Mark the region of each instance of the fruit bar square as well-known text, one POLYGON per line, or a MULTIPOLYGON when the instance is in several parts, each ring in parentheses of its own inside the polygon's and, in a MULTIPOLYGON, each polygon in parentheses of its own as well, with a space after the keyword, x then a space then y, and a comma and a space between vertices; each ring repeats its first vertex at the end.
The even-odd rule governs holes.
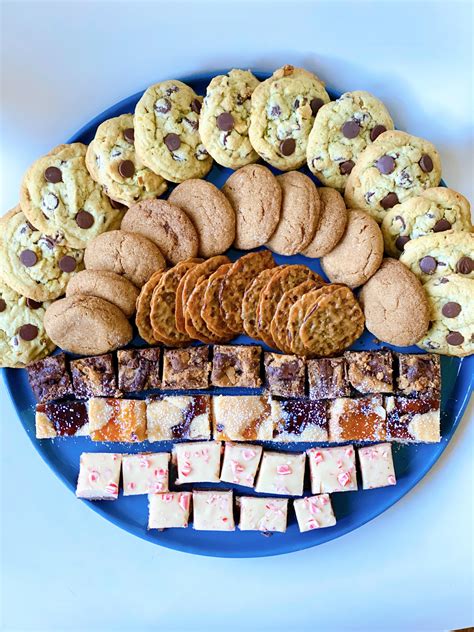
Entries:
POLYGON ((214 396, 212 400, 214 435, 215 439, 223 440, 238 441, 271 440, 273 435, 273 430, 270 404, 267 397, 261 396, 214 396))
POLYGON ((329 441, 337 443, 348 441, 376 441, 386 439, 386 414, 383 404, 383 399, 381 395, 372 395, 367 397, 357 398, 341 398, 332 401, 330 405, 329 428, 329 441))
POLYGON ((49 402, 41 404, 37 404, 35 418, 36 434, 36 438, 41 439, 48 439, 58 437, 85 436, 89 435, 89 428, 87 403, 80 401, 63 401, 61 402, 49 402))
POLYGON ((324 442, 328 440, 328 427, 327 402, 323 400, 297 399, 277 400, 271 399, 271 410, 273 425, 273 440, 283 442, 302 442, 306 441, 319 442, 324 442))
POLYGON ((416 398, 412 398, 401 396, 387 396, 384 401, 387 414, 387 438, 401 443, 422 442, 431 443, 440 441, 441 437, 440 430, 440 401, 438 396, 427 395, 416 398))
POLYGON ((148 438, 150 442, 181 439, 190 440, 202 440, 209 439, 211 434, 211 397, 206 395, 198 395, 186 396, 163 396, 147 401, 147 428, 148 438))
POLYGON ((145 401, 135 400, 104 398, 91 398, 88 403, 90 437, 94 441, 129 442, 140 442, 146 440, 146 405, 145 401))

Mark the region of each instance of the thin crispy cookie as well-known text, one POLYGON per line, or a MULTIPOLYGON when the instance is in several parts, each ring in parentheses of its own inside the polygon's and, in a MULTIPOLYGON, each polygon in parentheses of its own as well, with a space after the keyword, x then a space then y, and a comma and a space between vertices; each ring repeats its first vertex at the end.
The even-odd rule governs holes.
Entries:
POLYGON ((152 275, 142 288, 136 302, 136 315, 135 319, 137 328, 140 336, 148 343, 152 345, 156 344, 158 342, 153 335, 153 331, 150 320, 151 300, 154 289, 157 287, 165 271, 166 270, 159 270, 152 275))
POLYGON ((223 312, 222 312, 219 298, 221 289, 225 276, 230 268, 232 267, 232 263, 228 263, 220 266, 208 279, 201 310, 201 315, 209 330, 214 334, 218 336, 228 336, 233 337, 234 333, 226 326, 223 312))
POLYGON ((244 330, 249 336, 255 339, 259 339, 257 324, 257 310, 261 292, 273 276, 281 269, 287 266, 281 266, 264 270, 248 285, 245 291, 242 304, 242 317, 244 330))
POLYGON ((208 282, 208 279, 203 279, 193 291, 185 306, 185 318, 186 330, 189 336, 207 344, 220 343, 227 341, 233 336, 231 335, 226 337, 216 336, 207 326, 201 314, 204 297, 208 282))

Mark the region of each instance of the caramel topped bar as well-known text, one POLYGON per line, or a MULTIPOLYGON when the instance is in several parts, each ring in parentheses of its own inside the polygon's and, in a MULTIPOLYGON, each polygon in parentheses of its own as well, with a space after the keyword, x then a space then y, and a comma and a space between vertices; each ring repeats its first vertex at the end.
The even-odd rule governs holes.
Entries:
POLYGON ((353 388, 359 392, 364 394, 379 393, 389 393, 393 392, 393 360, 391 352, 387 351, 370 351, 346 352, 345 356, 347 364, 347 373, 348 379, 353 388))
POLYGON ((260 371, 260 359, 261 349, 259 346, 243 345, 216 345, 214 347, 211 382, 214 386, 223 387, 240 387, 255 388, 261 386, 260 371))
POLYGON ((162 388, 182 390, 187 389, 204 389, 209 387, 209 375, 210 367, 208 346, 197 346, 180 349, 165 349, 163 359, 163 367, 162 388))

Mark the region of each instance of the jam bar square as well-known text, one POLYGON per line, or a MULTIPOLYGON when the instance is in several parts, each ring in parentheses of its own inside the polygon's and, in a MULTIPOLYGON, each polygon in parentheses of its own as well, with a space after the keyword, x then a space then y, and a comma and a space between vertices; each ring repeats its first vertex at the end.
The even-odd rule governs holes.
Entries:
POLYGON ((358 449, 358 454, 362 477, 363 489, 369 489, 395 485, 396 481, 392 455, 392 448, 390 443, 384 443, 380 444, 364 447, 358 449))
POLYGON ((118 499, 120 474, 122 461, 122 455, 110 453, 82 453, 80 459, 80 468, 76 492, 76 497, 92 500, 114 500, 118 499))
POLYGON ((332 401, 330 405, 329 426, 329 442, 341 443, 347 441, 377 441, 386 439, 386 413, 384 408, 382 395, 374 395, 361 398, 340 398, 332 401))
POLYGON ((88 405, 90 435, 92 440, 97 441, 126 442, 140 442, 146 440, 146 405, 145 401, 135 400, 104 398, 91 398, 88 405))
POLYGON ((122 472, 124 496, 146 494, 153 494, 168 491, 168 479, 170 454, 166 452, 160 453, 145 453, 124 455, 122 461, 122 472))
POLYGON ((148 438, 150 442, 181 439, 190 440, 202 440, 209 439, 211 435, 211 397, 207 395, 198 395, 186 396, 162 396, 147 402, 147 428, 148 438))
POLYGON ((357 483, 355 453, 353 446, 348 445, 344 446, 331 448, 311 448, 307 452, 310 468, 311 489, 313 494, 327 493, 349 491, 357 490, 357 483))
POLYGON ((267 397, 261 396, 214 396, 212 400, 213 421, 214 429, 214 438, 220 440, 239 441, 272 440, 273 430, 270 404, 267 397))
POLYGON ((214 348, 211 379, 212 385, 219 387, 234 387, 255 388, 261 386, 260 369, 260 361, 261 349, 259 346, 243 345, 238 346, 230 345, 216 345, 214 348))
POLYGON ((389 393, 393 392, 393 361, 392 352, 388 351, 368 351, 346 352, 345 356, 347 363, 347 373, 348 379, 353 388, 363 394, 382 393, 389 393))
POLYGON ((48 357, 28 365, 27 370, 29 382, 35 396, 38 402, 43 403, 52 400, 64 398, 72 394, 72 384, 66 362, 66 357, 63 352, 57 355, 48 357))
POLYGON ((306 532, 315 529, 334 526, 336 523, 336 519, 334 515, 330 498, 328 494, 321 494, 319 495, 297 499, 293 501, 296 516, 300 532, 306 532))
POLYGON ((74 392, 76 397, 86 399, 93 397, 116 397, 122 395, 117 388, 117 384, 112 354, 111 353, 97 356, 80 358, 70 362, 74 392))
POLYGON ((202 491, 193 490, 193 527, 195 530, 218 531, 231 531, 235 530, 235 526, 233 510, 233 491, 202 491))
POLYGON ((173 447, 173 461, 176 465, 178 477, 174 483, 178 485, 186 483, 207 482, 219 482, 219 478, 221 462, 221 442, 210 441, 208 442, 199 442, 178 444, 173 447))
POLYGON ((305 393, 305 362, 304 358, 292 355, 286 355, 268 352, 264 354, 264 359, 266 382, 267 387, 272 395, 282 397, 304 397, 305 393))
POLYGON ((306 457, 305 453, 284 453, 269 451, 265 451, 263 455, 257 480, 255 491, 259 493, 266 493, 293 496, 301 496, 303 493, 305 464, 306 457))
POLYGON ((164 351, 162 388, 179 390, 188 389, 204 389, 208 387, 210 367, 208 346, 198 346, 179 349, 168 349, 164 351))
POLYGON ((394 397, 389 395, 385 399, 385 407, 387 414, 387 438, 402 443, 420 442, 433 443, 439 442, 441 438, 440 427, 440 398, 428 395, 417 398, 410 398, 402 396, 394 397))
POLYGON ((328 440, 328 427, 327 402, 323 400, 312 400, 304 399, 271 400, 271 410, 273 425, 273 440, 283 442, 302 442, 306 441, 319 442, 324 442, 328 440))
POLYGON ((64 401, 62 402, 49 402, 42 404, 37 404, 35 418, 36 434, 36 438, 41 439, 48 439, 58 437, 83 436, 89 435, 88 411, 86 402, 76 401, 64 401))
POLYGON ((190 508, 192 492, 168 492, 149 495, 149 512, 148 529, 184 528, 188 527, 190 508))
POLYGON ((138 392, 150 389, 158 389, 161 387, 160 370, 160 365, 161 349, 157 347, 151 348, 123 350, 117 351, 119 388, 124 392, 138 392))
POLYGON ((226 442, 220 480, 225 482, 237 484, 248 487, 253 487, 255 478, 257 472, 263 449, 260 445, 226 442))
POLYGON ((408 396, 429 395, 429 394, 436 395, 440 393, 441 387, 441 382, 440 361, 439 356, 432 354, 397 354, 399 369, 399 376, 397 381, 398 391, 400 394, 408 396))
POLYGON ((343 356, 338 358, 328 358, 312 359, 307 361, 309 389, 309 397, 316 400, 323 399, 331 399, 349 396, 351 392, 349 383, 347 379, 347 372, 346 361, 343 356))
POLYGON ((240 513, 239 530, 246 531, 279 532, 286 532, 287 526, 288 498, 254 497, 238 497, 237 503, 240 508, 240 513))

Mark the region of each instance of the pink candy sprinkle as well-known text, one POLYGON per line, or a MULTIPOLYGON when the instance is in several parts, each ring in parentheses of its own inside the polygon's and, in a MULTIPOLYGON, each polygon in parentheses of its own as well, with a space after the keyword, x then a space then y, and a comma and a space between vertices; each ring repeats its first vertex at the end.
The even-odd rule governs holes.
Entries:
POLYGON ((313 518, 312 518, 308 520, 307 525, 308 529, 312 529, 311 530, 319 527, 319 524, 317 520, 313 518))
POLYGON ((237 473, 241 473, 245 471, 245 470, 244 466, 237 461, 233 460, 231 462, 231 466, 232 472, 233 472, 235 476, 237 473))
POLYGON ((136 487, 136 483, 132 482, 130 482, 127 486, 128 489, 131 490, 135 489, 136 487))
POLYGON ((164 477, 166 474, 166 470, 162 469, 164 468, 154 469, 154 476, 157 477, 164 477))
POLYGON ((396 484, 396 480, 395 476, 391 475, 389 475, 387 480, 390 485, 394 485, 396 484))
POLYGON ((188 510, 190 502, 190 496, 187 494, 180 494, 179 497, 178 503, 182 510, 186 512, 188 510))
POLYGON ((191 465, 189 462, 185 462, 182 467, 181 469, 181 473, 183 476, 187 476, 191 473, 192 469, 191 465))
POLYGON ((321 509, 317 506, 317 499, 307 498, 305 498, 305 502, 308 506, 309 511, 311 514, 320 513, 321 509))
POLYGON ((345 451, 345 453, 349 458, 352 457, 353 453, 353 452, 352 448, 347 448, 345 451))
POLYGON ((173 494, 169 493, 170 494, 162 494, 161 496, 161 500, 168 503, 173 501, 173 494))
POLYGON ((315 452, 313 458, 314 462, 317 464, 321 463, 324 460, 322 452, 315 452))
POLYGON ((143 469, 146 469, 150 467, 150 463, 148 459, 146 457, 142 457, 142 455, 140 458, 139 467, 143 469))
POLYGON ((114 495, 118 494, 118 487, 116 483, 111 482, 106 486, 105 491, 110 494, 114 494, 114 495))
POLYGON ((319 496, 320 505, 324 506, 329 503, 329 499, 326 495, 323 495, 319 496))
POLYGON ((342 469, 343 467, 343 463, 341 459, 339 459, 336 464, 338 469, 342 469))
POLYGON ((339 483, 343 488, 351 482, 351 477, 349 473, 347 472, 343 472, 339 474, 337 478, 339 483))
POLYGON ((276 470, 278 475, 291 475, 292 471, 292 468, 287 464, 278 465, 276 470))
POLYGON ((89 475, 89 481, 92 483, 98 480, 99 479, 99 475, 98 471, 94 470, 92 470, 89 475))
POLYGON ((252 459, 256 456, 256 452, 254 450, 250 449, 244 449, 242 452, 242 458, 246 461, 248 461, 252 459))
POLYGON ((157 493, 163 491, 164 485, 162 482, 156 482, 150 485, 152 492, 153 493, 157 493))

